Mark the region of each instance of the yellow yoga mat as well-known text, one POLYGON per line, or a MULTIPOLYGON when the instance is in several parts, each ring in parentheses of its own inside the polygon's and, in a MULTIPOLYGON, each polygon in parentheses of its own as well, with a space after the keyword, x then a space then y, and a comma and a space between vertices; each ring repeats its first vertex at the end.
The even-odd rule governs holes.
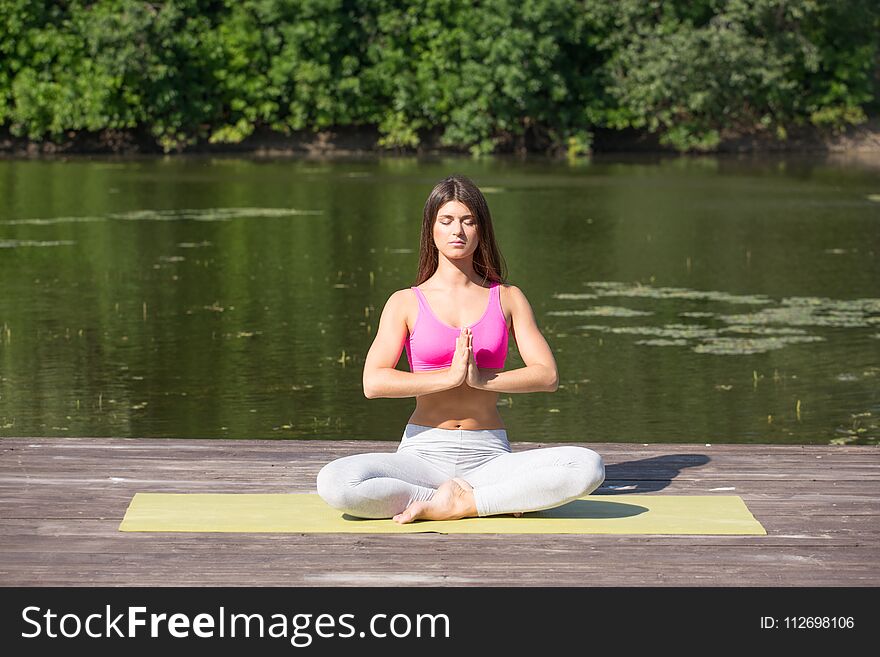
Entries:
POLYGON ((587 496, 551 510, 526 513, 522 517, 496 516, 448 521, 422 521, 401 525, 389 519, 375 520, 354 518, 330 507, 316 494, 186 494, 136 493, 118 530, 129 532, 262 532, 285 533, 406 533, 435 532, 439 533, 548 534, 686 534, 766 535, 766 531, 753 516, 739 496, 712 495, 708 496, 641 495, 587 496))

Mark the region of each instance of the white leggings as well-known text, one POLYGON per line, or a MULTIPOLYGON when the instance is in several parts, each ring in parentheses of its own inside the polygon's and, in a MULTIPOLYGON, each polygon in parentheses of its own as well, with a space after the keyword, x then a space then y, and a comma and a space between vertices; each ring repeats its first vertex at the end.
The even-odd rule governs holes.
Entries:
POLYGON ((505 429, 483 430, 444 429, 408 423, 395 453, 363 453, 336 459, 323 467, 317 477, 317 493, 332 507, 353 516, 364 518, 389 518, 405 510, 415 500, 430 500, 439 485, 454 477, 462 478, 473 487, 478 516, 485 516, 542 510, 556 507, 591 493, 605 480, 604 460, 595 452, 581 446, 557 446, 512 453, 505 429))

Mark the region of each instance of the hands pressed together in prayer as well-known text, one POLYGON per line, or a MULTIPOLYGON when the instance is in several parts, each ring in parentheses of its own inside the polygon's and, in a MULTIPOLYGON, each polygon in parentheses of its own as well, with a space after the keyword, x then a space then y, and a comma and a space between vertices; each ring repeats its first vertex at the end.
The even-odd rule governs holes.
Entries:
POLYGON ((461 330, 456 342, 456 349, 449 371, 454 388, 464 383, 473 388, 481 388, 484 383, 481 372, 476 362, 473 349, 473 335, 470 328, 466 327, 461 330))

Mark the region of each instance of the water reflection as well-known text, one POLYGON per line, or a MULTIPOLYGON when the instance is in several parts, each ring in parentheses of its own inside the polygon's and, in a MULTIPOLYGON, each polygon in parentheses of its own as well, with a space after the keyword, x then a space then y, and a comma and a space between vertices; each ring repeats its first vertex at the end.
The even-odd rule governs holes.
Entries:
MULTIPOLYGON (((0 161, 0 436, 111 436, 398 440, 413 399, 365 400, 361 387, 361 368, 387 297, 414 283, 422 208, 431 185, 453 171, 469 175, 486 191, 512 282, 525 292, 560 367, 561 386, 555 394, 499 395, 511 440, 550 442, 708 442, 872 443, 880 439, 877 377, 880 280, 876 168, 818 160, 603 156, 574 166, 541 160, 429 158, 364 158, 348 161, 224 158, 219 157, 0 161)), ((523 365, 513 342, 508 367, 523 365)))

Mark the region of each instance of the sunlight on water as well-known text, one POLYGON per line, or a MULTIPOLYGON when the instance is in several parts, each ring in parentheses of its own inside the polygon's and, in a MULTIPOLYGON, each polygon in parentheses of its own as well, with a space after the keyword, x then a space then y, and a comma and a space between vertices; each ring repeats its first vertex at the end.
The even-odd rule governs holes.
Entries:
POLYGON ((0 248, 10 249, 24 247, 41 247, 64 246, 73 245, 77 242, 69 240, 47 241, 23 240, 0 240, 0 248))
POLYGON ((208 208, 206 209, 155 210, 146 209, 120 213, 110 213, 104 216, 60 217, 5 220, 0 219, 0 224, 17 225, 46 225, 66 223, 87 223, 111 220, 138 221, 184 221, 188 220, 209 222, 214 221, 229 221, 240 218, 279 217, 302 215, 318 215, 323 213, 319 210, 302 210, 290 208, 208 208))

